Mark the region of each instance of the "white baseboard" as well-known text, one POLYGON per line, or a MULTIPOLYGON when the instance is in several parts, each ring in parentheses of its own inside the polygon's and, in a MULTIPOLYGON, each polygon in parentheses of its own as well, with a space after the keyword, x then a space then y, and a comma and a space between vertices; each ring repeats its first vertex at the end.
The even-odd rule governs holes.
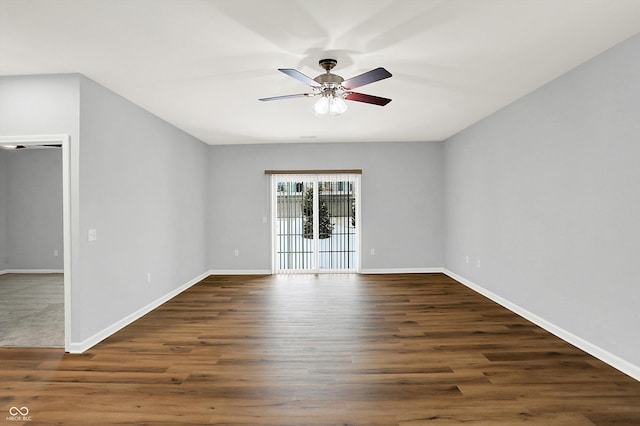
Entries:
POLYGON ((60 273, 64 273, 64 269, 6 269, 0 271, 0 275, 7 274, 41 274, 60 273))
POLYGON ((260 270, 262 269, 255 270, 222 270, 214 269, 208 271, 208 275, 271 275, 273 271, 269 270, 260 270))
POLYGON ((81 342, 71 342, 68 348, 66 348, 69 353, 78 354, 82 353, 89 349, 126 326, 150 312, 197 283, 209 276, 209 272, 205 272, 197 277, 157 299, 133 313, 115 323, 81 342))
POLYGON ((378 269, 362 269, 360 273, 363 274, 397 274, 420 273, 443 273, 445 269, 438 267, 434 268, 400 268, 378 269))
POLYGON ((640 381, 640 367, 625 360, 590 342, 544 319, 498 295, 447 269, 443 269, 443 273, 473 290, 479 293, 546 330, 558 337, 573 345, 628 375, 639 381, 640 381))

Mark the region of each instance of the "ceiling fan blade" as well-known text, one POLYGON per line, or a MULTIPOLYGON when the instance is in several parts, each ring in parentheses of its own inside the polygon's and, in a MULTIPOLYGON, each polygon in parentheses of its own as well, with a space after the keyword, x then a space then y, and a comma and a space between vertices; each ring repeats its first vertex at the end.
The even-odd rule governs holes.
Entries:
POLYGON ((303 83, 308 85, 312 87, 322 87, 322 85, 299 71, 294 69, 277 69, 280 71, 302 82, 303 83))
POLYGON ((387 105, 392 100, 388 98, 379 97, 355 92, 350 92, 346 97, 347 100, 361 102, 383 106, 387 105))
POLYGON ((355 88, 381 80, 388 78, 393 75, 385 69, 380 67, 362 74, 344 81, 342 84, 342 86, 349 90, 355 88))
POLYGON ((316 95, 312 93, 301 93, 303 94, 298 94, 286 95, 271 97, 258 99, 261 101, 271 101, 276 100, 287 99, 303 97, 311 97, 316 95))

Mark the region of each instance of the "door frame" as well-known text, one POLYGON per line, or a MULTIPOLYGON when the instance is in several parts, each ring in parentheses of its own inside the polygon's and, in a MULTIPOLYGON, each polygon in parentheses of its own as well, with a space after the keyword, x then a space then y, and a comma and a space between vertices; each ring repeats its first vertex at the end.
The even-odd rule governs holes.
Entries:
POLYGON ((67 134, 55 134, 51 135, 30 135, 8 136, 0 136, 0 145, 21 145, 25 146, 40 145, 61 145, 62 151, 62 179, 63 201, 63 276, 64 298, 64 344, 66 352, 70 352, 71 344, 71 334, 72 268, 71 255, 72 257, 71 218, 71 177, 70 136, 67 134))
POLYGON ((314 199, 314 217, 318 218, 319 203, 318 190, 318 183, 326 177, 330 180, 334 177, 343 176, 353 178, 355 197, 355 216, 356 220, 355 235, 356 242, 355 247, 355 264, 353 269, 345 270, 320 269, 318 263, 318 250, 319 220, 314 220, 314 244, 315 270, 292 270, 291 273, 360 273, 361 269, 361 179, 362 170, 338 170, 334 171, 328 170, 308 170, 296 172, 287 170, 281 173, 273 170, 266 170, 265 173, 270 175, 269 186, 271 218, 270 222, 271 226, 271 254, 272 274, 276 274, 278 270, 277 266, 277 185, 278 179, 284 179, 285 177, 290 181, 308 181, 313 183, 314 199))

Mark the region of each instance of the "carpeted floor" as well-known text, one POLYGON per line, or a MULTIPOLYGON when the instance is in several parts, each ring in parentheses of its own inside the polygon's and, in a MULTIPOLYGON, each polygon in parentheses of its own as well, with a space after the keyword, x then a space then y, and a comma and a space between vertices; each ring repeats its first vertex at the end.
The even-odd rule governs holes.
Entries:
POLYGON ((64 297, 63 274, 5 274, 0 276, 0 347, 14 346, 23 347, 64 347, 64 297))

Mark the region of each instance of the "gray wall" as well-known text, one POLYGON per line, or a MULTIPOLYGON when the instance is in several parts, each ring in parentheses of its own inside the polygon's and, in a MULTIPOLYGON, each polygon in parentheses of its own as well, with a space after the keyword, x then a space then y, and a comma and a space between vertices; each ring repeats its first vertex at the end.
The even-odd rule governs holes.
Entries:
POLYGON ((637 264, 640 251, 640 202, 638 184, 640 180, 640 80, 637 73, 640 68, 640 36, 635 36, 452 138, 446 142, 446 213, 447 219, 446 268, 580 338, 640 367, 640 269, 637 264))
MULTIPOLYGON (((79 159, 78 155, 79 119, 79 75, 71 74, 63 75, 29 76, 0 77, 0 136, 68 134, 70 136, 72 196, 71 217, 79 218, 78 189, 79 172, 78 167, 79 159)), ((79 238, 79 225, 77 221, 73 221, 71 228, 71 236, 75 246, 79 238)), ((79 251, 72 253, 71 260, 76 265, 79 261, 79 251)))
POLYGON ((206 145, 86 78, 78 75, 0 77, 0 135, 70 134, 71 144, 70 154, 71 182, 72 251, 71 262, 73 284, 71 317, 72 325, 71 342, 78 345, 207 271, 205 225, 207 170, 207 149, 206 145), (98 241, 87 242, 87 229, 97 229, 98 241), (147 272, 152 274, 151 283, 147 283, 147 272))
POLYGON ((24 149, 5 152, 6 160, 7 189, 5 193, 6 207, 7 243, 6 247, 8 259, 7 269, 31 269, 35 270, 50 269, 63 270, 63 240, 62 163, 61 149, 49 149, 24 149), (53 252, 57 250, 57 257, 53 252))
POLYGON ((80 227, 82 231, 79 246, 82 258, 77 267, 79 288, 74 285, 74 311, 79 319, 73 321, 73 336, 80 342, 206 272, 205 202, 207 179, 207 146, 199 141, 85 77, 80 79, 80 157, 80 227), (88 229, 97 229, 97 240, 89 243, 87 236, 88 229), (148 272, 152 278, 147 282, 148 272))
MULTIPOLYGON (((70 173, 72 185, 71 198, 71 217, 74 218, 71 228, 71 237, 73 246, 77 248, 80 234, 78 221, 79 213, 78 182, 79 178, 79 149, 78 145, 79 133, 79 75, 73 74, 64 75, 28 76, 0 77, 0 136, 69 134, 70 138, 70 173)), ((74 250, 70 260, 72 264, 72 278, 79 288, 83 285, 78 279, 78 275, 73 267, 78 265, 80 260, 80 250, 74 250)), ((76 315, 72 316, 71 320, 80 322, 84 319, 76 315)))
POLYGON ((362 169, 362 266, 363 270, 432 268, 443 266, 443 155, 442 142, 424 143, 365 143, 245 145, 237 146, 211 146, 209 150, 210 167, 208 205, 209 267, 215 270, 271 270, 271 245, 270 225, 262 222, 264 217, 270 218, 269 177, 263 174, 265 169, 362 169), (370 256, 370 248, 375 248, 376 256, 370 256), (239 249, 240 256, 234 256, 234 249, 239 249))
POLYGON ((7 207, 8 189, 7 156, 6 151, 0 149, 0 272, 6 269, 8 265, 8 247, 7 249, 8 239, 7 207))

